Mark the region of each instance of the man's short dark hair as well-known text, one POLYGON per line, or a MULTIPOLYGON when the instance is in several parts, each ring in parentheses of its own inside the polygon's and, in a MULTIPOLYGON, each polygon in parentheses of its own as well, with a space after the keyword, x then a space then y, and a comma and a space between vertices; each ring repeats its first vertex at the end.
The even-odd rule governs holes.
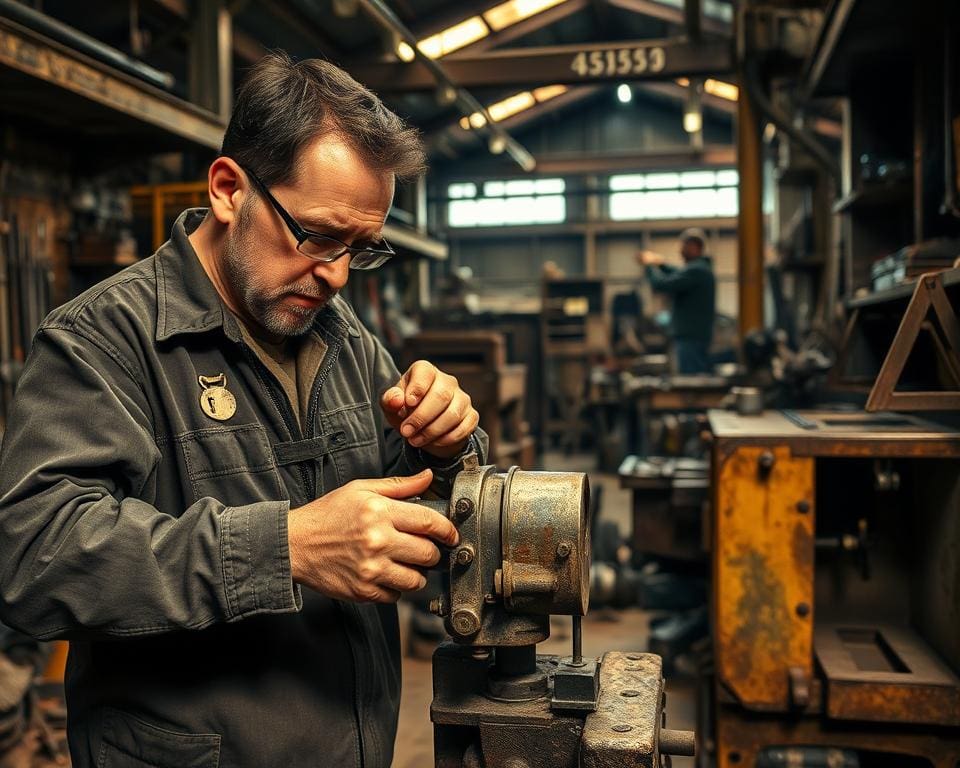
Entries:
POLYGON ((311 141, 326 134, 332 134, 352 147, 372 170, 394 173, 399 180, 413 180, 424 172, 426 159, 418 131, 385 107, 378 97, 335 65, 320 59, 307 59, 295 62, 284 52, 271 52, 252 67, 237 96, 232 115, 223 140, 221 154, 254 171, 266 185, 284 184, 295 178, 299 153, 311 141))

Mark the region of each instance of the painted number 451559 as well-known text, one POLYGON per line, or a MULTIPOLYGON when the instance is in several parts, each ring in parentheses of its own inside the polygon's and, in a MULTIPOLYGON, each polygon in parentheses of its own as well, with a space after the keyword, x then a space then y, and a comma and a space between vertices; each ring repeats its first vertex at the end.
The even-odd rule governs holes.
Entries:
POLYGON ((663 47, 640 47, 634 48, 583 51, 576 53, 570 67, 579 77, 637 76, 647 74, 655 74, 664 70, 666 65, 666 53, 663 47))

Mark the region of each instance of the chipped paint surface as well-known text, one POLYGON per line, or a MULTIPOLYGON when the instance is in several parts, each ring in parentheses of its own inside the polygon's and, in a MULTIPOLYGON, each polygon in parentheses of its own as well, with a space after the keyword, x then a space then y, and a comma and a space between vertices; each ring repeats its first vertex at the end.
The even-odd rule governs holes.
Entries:
POLYGON ((787 447, 769 448, 742 446, 716 461, 714 548, 715 651, 718 663, 718 679, 745 707, 758 710, 789 710, 789 668, 795 667, 812 677, 813 579, 814 547, 814 459, 793 457, 787 447), (761 455, 772 451, 775 461, 767 472, 761 466, 761 455), (809 502, 809 511, 801 513, 796 505, 803 500, 809 502), (802 603, 808 611, 804 616, 797 609, 802 603))

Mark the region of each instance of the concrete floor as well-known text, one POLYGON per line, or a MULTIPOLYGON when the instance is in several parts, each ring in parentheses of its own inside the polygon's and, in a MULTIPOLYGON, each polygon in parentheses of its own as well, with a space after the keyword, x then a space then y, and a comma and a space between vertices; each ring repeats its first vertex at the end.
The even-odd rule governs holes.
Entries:
MULTIPOLYGON (((398 734, 393 768, 428 768, 433 765, 433 735, 429 712, 432 690, 430 661, 406 657, 403 663, 403 687, 398 734)), ((602 609, 588 613, 583 625, 583 649, 585 655, 600 656, 605 650, 646 651, 650 613, 637 609, 619 611, 602 609)), ((668 726, 677 729, 693 729, 695 722, 695 680, 683 677, 667 677, 668 726)), ((620 489, 616 476, 590 472, 591 487, 604 486, 601 515, 606 519, 615 520, 625 535, 630 529, 630 493, 620 489)), ((555 617, 552 623, 551 638, 537 647, 540 652, 567 655, 570 651, 570 620, 564 617, 555 617)), ((557 471, 584 471, 593 465, 592 457, 549 454, 544 459, 544 468, 557 471)), ((672 758, 675 768, 693 768, 693 758, 672 758)))

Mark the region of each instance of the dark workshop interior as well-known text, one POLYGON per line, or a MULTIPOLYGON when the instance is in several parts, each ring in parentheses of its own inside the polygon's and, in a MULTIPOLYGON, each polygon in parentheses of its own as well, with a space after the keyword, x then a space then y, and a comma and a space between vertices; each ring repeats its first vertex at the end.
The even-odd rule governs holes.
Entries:
POLYGON ((0 0, 0 768, 936 768, 960 767, 960 1, 924 0, 0 0))

